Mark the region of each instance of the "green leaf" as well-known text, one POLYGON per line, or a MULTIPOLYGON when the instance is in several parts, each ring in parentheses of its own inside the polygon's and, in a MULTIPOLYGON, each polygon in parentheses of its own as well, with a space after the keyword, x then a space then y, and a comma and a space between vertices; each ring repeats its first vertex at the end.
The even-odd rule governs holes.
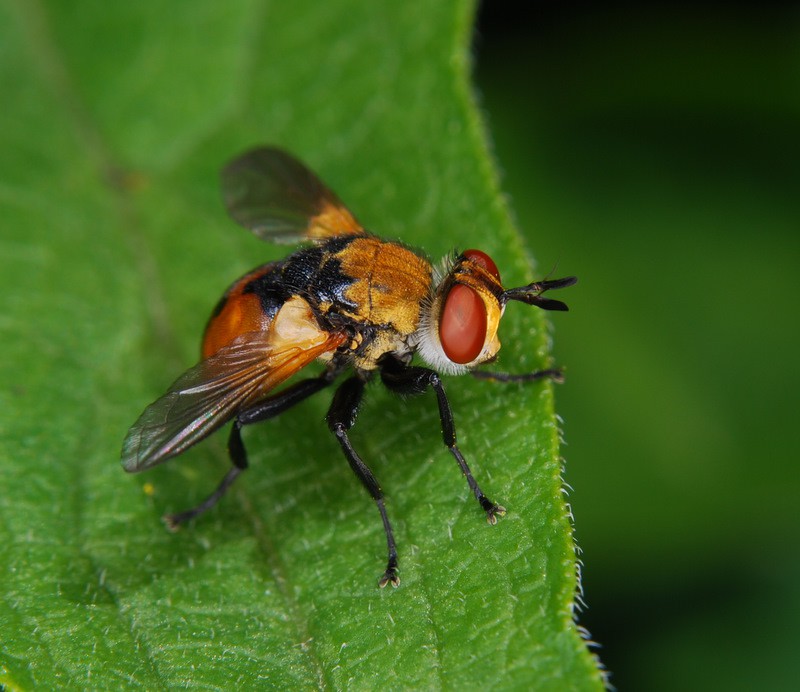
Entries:
MULTIPOLYGON (((279 143, 311 164, 371 229, 442 256, 453 247, 480 246, 495 258, 510 285, 533 275, 502 200, 468 82, 472 3, 251 2, 133 3, 18 1, 0 6, 0 136, 2 140, 2 372, 0 683, 10 689, 159 687, 398 688, 599 688, 602 678, 572 618, 577 564, 560 480, 559 439, 550 384, 503 385, 453 377, 447 381, 464 452, 487 493, 510 509, 499 525, 489 528, 441 439, 434 397, 400 401, 373 385, 351 439, 384 485, 400 549, 402 586, 378 590, 385 549, 379 516, 325 428, 326 396, 307 401, 278 420, 245 431, 252 468, 217 508, 176 535, 163 530, 159 515, 190 506, 209 492, 228 467, 223 439, 215 436, 178 460, 140 476, 125 476, 118 463, 121 439, 140 411, 197 359, 197 341, 211 308, 228 284, 247 270, 286 251, 261 243, 226 219, 218 195, 218 170, 224 161, 253 143, 279 143)), ((503 321, 500 368, 527 372, 549 364, 547 326, 541 312, 514 304, 503 321)))

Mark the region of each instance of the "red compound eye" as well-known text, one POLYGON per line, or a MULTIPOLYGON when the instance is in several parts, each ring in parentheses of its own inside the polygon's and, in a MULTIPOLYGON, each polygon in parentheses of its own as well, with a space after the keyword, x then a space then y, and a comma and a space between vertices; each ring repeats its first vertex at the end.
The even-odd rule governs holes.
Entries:
MULTIPOLYGON (((474 289, 462 284, 455 284, 449 292, 445 300, 439 325, 439 335, 441 344, 445 354, 453 363, 464 364, 474 361, 481 353, 486 338, 487 322, 487 314, 485 305, 479 294, 474 289)), ((494 264, 486 255, 480 253, 484 257, 494 264)))
POLYGON ((499 283, 500 279, 499 271, 493 260, 485 253, 476 249, 469 249, 462 254, 471 261, 485 269, 496 278, 499 283))

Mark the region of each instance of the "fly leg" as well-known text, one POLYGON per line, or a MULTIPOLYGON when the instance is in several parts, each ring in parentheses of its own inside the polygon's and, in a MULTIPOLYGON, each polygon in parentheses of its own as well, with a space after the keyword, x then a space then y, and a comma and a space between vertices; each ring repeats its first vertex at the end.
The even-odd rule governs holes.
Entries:
POLYGON ((529 373, 515 374, 499 372, 474 370, 469 373, 477 379, 488 380, 502 382, 523 382, 536 381, 542 379, 550 379, 557 383, 564 383, 564 377, 561 368, 539 370, 529 373))
POLYGON ((228 440, 228 451, 232 466, 212 493, 197 506, 176 514, 165 515, 163 519, 169 529, 176 530, 179 525, 197 517, 211 508, 219 501, 238 477, 248 466, 247 453, 241 437, 241 426, 271 419, 331 384, 334 377, 332 373, 326 372, 318 377, 302 380, 275 395, 257 403, 239 413, 233 423, 228 440))
POLYGON ((466 461, 457 445, 455 428, 452 411, 439 375, 434 371, 427 368, 407 365, 392 357, 387 357, 380 362, 380 370, 382 381, 390 390, 403 395, 423 394, 429 386, 436 393, 444 443, 453 455, 467 480, 469 486, 482 508, 486 512, 487 520, 492 525, 496 524, 497 518, 505 514, 505 508, 491 501, 483 492, 475 480, 466 461))
POLYGON ((391 583, 393 587, 397 587, 400 581, 397 574, 398 560, 396 545, 391 525, 386 512, 382 491, 376 478, 354 449, 349 439, 347 432, 355 422, 364 391, 365 382, 357 377, 351 377, 342 383, 337 390, 327 415, 327 424, 336 437, 351 468, 375 501, 382 519, 386 536, 388 552, 387 567, 378 584, 382 588, 391 583))

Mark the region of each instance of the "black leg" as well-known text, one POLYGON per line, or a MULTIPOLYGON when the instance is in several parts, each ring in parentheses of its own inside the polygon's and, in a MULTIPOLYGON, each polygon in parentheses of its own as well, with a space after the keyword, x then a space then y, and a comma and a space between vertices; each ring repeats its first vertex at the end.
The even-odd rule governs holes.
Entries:
POLYGON ((359 456, 349 440, 347 432, 354 424, 363 395, 365 382, 357 377, 352 377, 341 384, 335 394, 327 416, 327 422, 330 429, 336 436, 353 471, 375 501, 382 519, 387 541, 388 557, 386 570, 379 581, 379 585, 382 589, 390 582, 394 588, 398 586, 400 581, 397 573, 398 559, 395 541, 384 503, 382 490, 375 476, 359 456))
POLYGON ((302 380, 273 396, 259 402, 239 413, 237 419, 242 426, 263 421, 274 417, 285 411, 333 383, 335 375, 327 371, 318 377, 302 380))
POLYGON ((489 380, 501 382, 523 382, 536 381, 542 379, 550 379, 557 383, 564 383, 564 378, 563 373, 560 368, 535 371, 530 373, 514 374, 498 372, 474 370, 469 373, 477 379, 489 380))
POLYGON ((469 486, 484 511, 490 524, 496 524, 498 516, 503 516, 506 512, 505 508, 491 501, 482 491, 475 480, 467 463, 457 445, 456 434, 452 411, 439 375, 435 371, 422 367, 408 366, 394 358, 385 358, 381 363, 381 376, 384 383, 391 391, 406 395, 422 394, 430 386, 436 393, 444 443, 453 455, 466 478, 469 486))
POLYGON ((269 419, 276 416, 329 385, 334 377, 327 372, 320 376, 300 381, 277 394, 257 403, 241 412, 234 421, 228 441, 228 451, 233 467, 226 474, 217 487, 208 497, 195 507, 181 512, 164 516, 163 520, 171 530, 176 530, 179 525, 197 517, 211 508, 219 501, 238 477, 248 466, 247 454, 241 436, 241 426, 269 419))

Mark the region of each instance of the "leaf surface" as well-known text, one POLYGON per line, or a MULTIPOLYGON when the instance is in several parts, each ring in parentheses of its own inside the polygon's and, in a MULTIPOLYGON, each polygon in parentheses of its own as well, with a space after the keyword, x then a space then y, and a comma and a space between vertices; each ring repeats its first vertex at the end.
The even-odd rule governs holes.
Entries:
MULTIPOLYGON (((206 687, 347 688, 599 688, 600 675, 571 618, 576 581, 572 534, 561 490, 558 433, 551 385, 502 385, 463 378, 447 380, 462 449, 487 493, 510 509, 506 519, 489 528, 441 440, 433 396, 401 402, 373 385, 351 438, 384 486, 400 547, 402 586, 379 591, 385 544, 377 513, 324 426, 325 394, 245 434, 252 468, 218 508, 176 535, 164 531, 158 516, 190 506, 210 491, 228 467, 219 435, 171 463, 139 476, 126 476, 118 464, 121 439, 141 410, 197 359, 199 334, 225 286, 249 269, 286 252, 255 239, 226 218, 219 197, 218 168, 233 155, 254 144, 277 143, 309 162, 369 229, 443 255, 453 247, 479 246, 494 257, 509 285, 534 278, 498 188, 467 77, 472 3, 249 2, 172 4, 20 2, 0 5, 2 182, 2 385, 0 535, 3 555, 0 594, 0 682, 10 689, 206 687)), ((502 330, 501 368, 526 372, 549 364, 547 326, 541 313, 517 304, 509 308, 502 330)))

